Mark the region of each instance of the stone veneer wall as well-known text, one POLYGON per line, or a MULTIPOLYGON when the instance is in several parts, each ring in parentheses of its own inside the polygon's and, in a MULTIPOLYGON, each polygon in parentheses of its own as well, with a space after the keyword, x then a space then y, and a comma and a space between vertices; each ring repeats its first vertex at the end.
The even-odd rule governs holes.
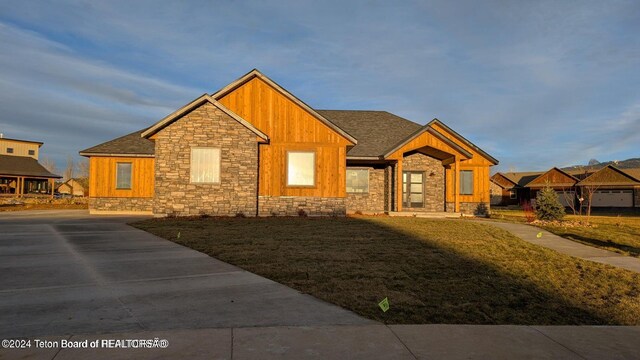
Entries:
POLYGON ((414 153, 404 157, 402 165, 403 171, 422 171, 425 173, 424 204, 424 208, 412 208, 402 207, 403 211, 411 211, 418 212, 422 211, 429 212, 441 212, 445 211, 445 169, 440 160, 428 156, 420 153, 414 153))
POLYGON ((300 216, 302 211, 309 216, 344 216, 346 213, 346 203, 345 198, 311 197, 283 196, 259 196, 258 200, 259 216, 300 216))
POLYGON ((256 216, 257 209, 258 145, 255 134, 235 120, 211 104, 205 103, 166 127, 157 134, 155 149, 155 200, 153 210, 156 215, 174 215, 181 216, 202 214, 224 216, 234 216, 240 214, 247 216, 256 216), (190 160, 192 147, 212 147, 221 149, 221 165, 220 184, 199 184, 190 182, 190 160))
POLYGON ((145 212, 149 213, 153 211, 153 198, 145 198, 103 197, 93 198, 89 198, 89 210, 92 212, 145 212))
MULTIPOLYGON (((482 203, 487 212, 490 211, 490 204, 485 202, 486 203, 472 202, 460 202, 460 212, 464 214, 471 215, 486 215, 477 212, 482 208, 478 208, 482 203)), ((454 212, 455 208, 455 203, 451 202, 447 202, 447 212, 454 212)))
POLYGON ((635 207, 640 207, 640 187, 636 187, 634 190, 635 200, 635 207))
POLYGON ((385 168, 364 167, 358 166, 347 166, 347 169, 369 169, 369 193, 347 193, 346 204, 347 211, 350 213, 359 211, 364 212, 384 212, 386 195, 385 190, 385 168))

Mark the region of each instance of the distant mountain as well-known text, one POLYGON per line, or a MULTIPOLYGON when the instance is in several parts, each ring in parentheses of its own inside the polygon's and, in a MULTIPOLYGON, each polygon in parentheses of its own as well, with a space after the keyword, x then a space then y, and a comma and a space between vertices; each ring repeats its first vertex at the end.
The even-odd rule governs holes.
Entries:
POLYGON ((634 168, 640 168, 640 158, 632 158, 627 160, 619 161, 598 162, 593 159, 589 161, 589 165, 575 165, 567 167, 562 168, 562 170, 581 170, 579 169, 588 170, 595 170, 600 169, 609 165, 612 165, 616 167, 621 169, 634 168))

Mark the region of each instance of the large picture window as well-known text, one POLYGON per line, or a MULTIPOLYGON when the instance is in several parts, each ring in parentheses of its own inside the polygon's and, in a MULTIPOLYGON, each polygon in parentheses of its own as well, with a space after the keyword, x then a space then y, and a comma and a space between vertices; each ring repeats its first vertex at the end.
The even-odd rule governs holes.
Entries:
POLYGON ((287 154, 287 186, 315 186, 315 153, 308 151, 289 151, 287 154))
POLYGON ((460 173, 460 194, 463 195, 472 195, 473 193, 473 171, 471 170, 461 170, 460 173))
POLYGON ((369 169, 346 169, 346 191, 349 193, 369 193, 369 169))
POLYGON ((116 189, 132 189, 132 162, 118 162, 116 165, 116 189))
POLYGON ((220 174, 221 152, 219 148, 191 148, 191 155, 190 180, 193 183, 220 183, 220 174))

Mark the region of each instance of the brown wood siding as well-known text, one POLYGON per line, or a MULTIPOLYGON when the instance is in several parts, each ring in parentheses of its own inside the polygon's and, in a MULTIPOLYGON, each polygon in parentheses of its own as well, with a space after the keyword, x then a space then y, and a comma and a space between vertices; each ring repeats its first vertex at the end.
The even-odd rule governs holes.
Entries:
MULTIPOLYGON (((476 166, 469 166, 466 161, 460 163, 460 171, 470 170, 473 171, 473 193, 470 195, 459 195, 460 202, 484 202, 488 203, 490 200, 490 187, 489 166, 484 166, 480 165, 476 166)), ((455 197, 453 191, 455 187, 454 171, 453 166, 449 166, 445 169, 446 175, 446 190, 447 202, 455 202, 455 197)))
POLYGON ((577 181, 569 176, 566 175, 556 169, 551 169, 546 173, 537 178, 528 185, 546 186, 548 184, 551 186, 557 185, 566 187, 570 187, 574 185, 577 181))
POLYGON ((139 197, 154 197, 154 179, 155 175, 154 170, 154 158, 118 157, 90 157, 90 174, 89 197, 122 197, 126 198, 139 197), (118 162, 132 162, 132 189, 116 189, 116 167, 118 162))
POLYGON ((345 184, 346 146, 351 145, 349 141, 331 129, 305 110, 259 78, 253 78, 220 99, 218 101, 270 137, 269 145, 260 145, 260 154, 259 195, 279 196, 346 197, 345 184), (312 187, 286 187, 286 152, 295 150, 312 151, 316 152, 316 185, 312 187))

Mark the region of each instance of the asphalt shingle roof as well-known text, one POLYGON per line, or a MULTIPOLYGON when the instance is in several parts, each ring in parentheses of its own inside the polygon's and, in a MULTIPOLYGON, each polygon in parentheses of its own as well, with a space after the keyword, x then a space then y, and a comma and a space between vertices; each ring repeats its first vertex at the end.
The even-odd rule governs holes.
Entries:
POLYGON ((109 141, 103 143, 84 150, 80 151, 81 154, 85 153, 92 154, 125 154, 148 155, 155 155, 155 145, 153 141, 141 137, 141 135, 146 129, 140 130, 109 141))
POLYGON ((317 110, 317 112, 342 129, 357 139, 358 144, 349 150, 348 156, 361 156, 366 157, 383 155, 387 151, 391 149, 400 142, 423 127, 422 125, 416 123, 385 111, 351 110, 317 110))
POLYGON ((45 168, 35 159, 31 157, 4 155, 0 155, 0 175, 28 176, 52 178, 61 178, 61 176, 53 174, 45 168))

